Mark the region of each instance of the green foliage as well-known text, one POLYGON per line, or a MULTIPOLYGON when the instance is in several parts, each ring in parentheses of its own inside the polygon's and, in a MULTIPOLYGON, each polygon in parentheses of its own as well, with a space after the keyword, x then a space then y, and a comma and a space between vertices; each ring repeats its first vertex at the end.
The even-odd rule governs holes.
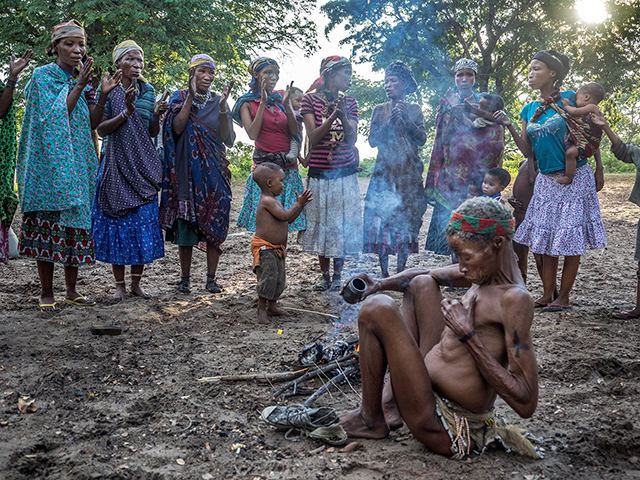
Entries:
POLYGON ((357 174, 360 177, 370 177, 373 173, 375 165, 376 159, 375 157, 369 157, 362 160, 361 161, 359 166, 362 168, 362 171, 357 174))
POLYGON ((35 61, 33 67, 51 62, 52 58, 44 56, 44 47, 50 43, 50 31, 54 25, 75 18, 83 23, 88 35, 88 55, 94 57, 96 82, 112 64, 112 48, 122 40, 133 39, 145 50, 145 75, 157 90, 181 88, 185 85, 189 60, 195 53, 206 53, 212 56, 218 65, 215 87, 218 91, 231 80, 238 80, 236 89, 244 89, 244 81, 247 77, 246 64, 255 51, 277 48, 284 45, 296 44, 310 54, 316 47, 315 23, 309 19, 315 0, 274 0, 267 3, 260 0, 215 0, 204 2, 197 0, 59 0, 4 0, 0 15, 0 58, 6 62, 11 53, 22 53, 27 47, 34 50, 35 61))
POLYGON ((245 181, 251 172, 252 162, 252 156, 254 148, 253 145, 249 145, 239 141, 234 144, 234 146, 227 150, 227 158, 230 163, 229 168, 232 175, 232 180, 237 181, 245 181))

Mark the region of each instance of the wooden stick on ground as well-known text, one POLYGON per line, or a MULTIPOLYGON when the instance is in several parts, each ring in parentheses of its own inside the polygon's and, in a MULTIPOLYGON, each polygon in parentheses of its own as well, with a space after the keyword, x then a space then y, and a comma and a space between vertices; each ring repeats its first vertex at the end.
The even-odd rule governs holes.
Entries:
POLYGON ((282 308, 289 310, 292 310, 306 313, 310 313, 329 317, 337 319, 340 319, 340 317, 335 315, 322 312, 308 310, 291 307, 283 305, 282 308))
POLYGON ((301 383, 317 376, 324 373, 331 371, 340 367, 347 367, 358 363, 358 358, 351 358, 341 363, 335 362, 310 371, 309 371, 299 378, 295 379, 288 383, 273 394, 277 397, 290 388, 296 386, 301 383))
POLYGON ((303 404, 304 407, 309 407, 322 395, 327 392, 332 385, 336 385, 355 370, 356 366, 351 366, 343 371, 342 373, 331 379, 324 385, 320 388, 310 397, 303 404))
POLYGON ((297 371, 289 372, 267 373, 244 374, 236 375, 231 375, 208 377, 203 377, 197 381, 201 383, 215 383, 223 381, 253 381, 251 380, 275 383, 276 382, 283 382, 292 380, 302 376, 309 371, 311 367, 308 367, 297 371))

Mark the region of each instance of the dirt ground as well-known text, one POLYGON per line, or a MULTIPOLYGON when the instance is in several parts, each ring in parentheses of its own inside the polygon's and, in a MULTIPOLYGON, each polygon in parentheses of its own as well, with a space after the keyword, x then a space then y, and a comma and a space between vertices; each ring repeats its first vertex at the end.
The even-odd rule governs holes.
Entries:
MULTIPOLYGON (((194 253, 191 296, 178 293, 173 286, 179 278, 177 248, 167 244, 166 257, 145 269, 144 285, 153 296, 152 300, 130 298, 119 304, 110 300, 115 287, 109 265, 100 264, 80 270, 79 291, 97 300, 97 307, 64 306, 56 315, 41 314, 37 307, 39 286, 34 263, 19 258, 0 268, 0 477, 10 479, 61 478, 84 479, 224 479, 362 479, 597 479, 640 478, 639 322, 611 319, 612 312, 633 307, 636 277, 633 253, 639 208, 626 201, 634 176, 609 176, 600 197, 610 247, 585 254, 572 298, 574 310, 564 313, 536 313, 532 332, 539 366, 540 400, 534 417, 523 421, 499 399, 497 407, 504 416, 543 438, 546 459, 535 461, 497 450, 459 462, 430 453, 403 428, 381 441, 363 441, 355 453, 340 453, 310 439, 292 443, 260 421, 261 409, 275 403, 273 393, 279 386, 260 383, 197 383, 199 378, 213 375, 283 371, 305 345, 316 339, 327 341, 356 331, 357 308, 347 308, 336 293, 316 293, 311 288, 320 275, 317 259, 302 253, 292 234, 288 260, 288 284, 281 305, 338 315, 340 319, 292 310, 289 317, 275 317, 269 326, 255 324, 256 293, 249 252, 250 235, 234 226, 242 202, 242 185, 235 185, 231 228, 218 271, 224 294, 210 295, 205 292, 205 257, 194 253), (89 328, 101 324, 118 324, 125 330, 121 336, 92 336, 89 328), (35 397, 36 413, 22 415, 17 408, 19 393, 35 397), (247 445, 238 452, 231 447, 236 443, 247 445)), ((358 406, 361 387, 357 383, 321 398, 320 403, 341 411, 358 406)), ((344 272, 379 272, 374 255, 348 258, 344 272)), ((409 265, 431 267, 448 264, 450 259, 420 252, 409 259, 409 265)), ((56 268, 57 300, 64 298, 62 269, 56 268)), ((541 292, 540 280, 532 273, 529 288, 534 296, 541 292)), ((422 231, 424 237, 432 209, 428 209, 422 231)), ((306 397, 293 397, 284 402, 301 403, 306 397)))

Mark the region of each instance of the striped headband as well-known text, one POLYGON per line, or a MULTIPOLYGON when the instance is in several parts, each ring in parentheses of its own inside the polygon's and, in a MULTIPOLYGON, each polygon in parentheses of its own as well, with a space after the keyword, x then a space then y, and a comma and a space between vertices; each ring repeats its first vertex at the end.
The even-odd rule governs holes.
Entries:
POLYGON ((213 59, 209 56, 205 54, 197 54, 192 57, 188 68, 193 68, 199 66, 203 66, 211 68, 215 71, 216 68, 213 59))
POLYGON ((477 218, 453 212, 450 220, 448 226, 456 230, 488 236, 506 236, 511 234, 515 228, 515 218, 502 220, 477 218))

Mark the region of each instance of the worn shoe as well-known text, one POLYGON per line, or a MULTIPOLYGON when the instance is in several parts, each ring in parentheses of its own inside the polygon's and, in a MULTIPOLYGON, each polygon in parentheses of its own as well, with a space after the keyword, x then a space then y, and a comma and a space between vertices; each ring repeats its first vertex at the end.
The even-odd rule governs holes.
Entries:
POLYGON ((346 442, 347 436, 334 409, 330 407, 309 408, 302 406, 272 406, 264 409, 260 417, 270 425, 282 430, 287 429, 286 438, 292 440, 298 440, 301 435, 291 436, 292 431, 299 430, 301 434, 323 441, 332 445, 340 445, 346 442))
POLYGON ((207 274, 206 290, 213 294, 221 293, 222 291, 221 287, 217 284, 215 277, 216 276, 211 276, 207 274))
POLYGON ((177 284, 177 290, 182 293, 186 294, 190 294, 191 293, 190 284, 190 278, 191 277, 187 276, 185 277, 181 277, 181 281, 177 284))
POLYGON ((313 288, 314 291, 324 291, 328 290, 331 286, 331 283, 327 279, 323 277, 313 288))

